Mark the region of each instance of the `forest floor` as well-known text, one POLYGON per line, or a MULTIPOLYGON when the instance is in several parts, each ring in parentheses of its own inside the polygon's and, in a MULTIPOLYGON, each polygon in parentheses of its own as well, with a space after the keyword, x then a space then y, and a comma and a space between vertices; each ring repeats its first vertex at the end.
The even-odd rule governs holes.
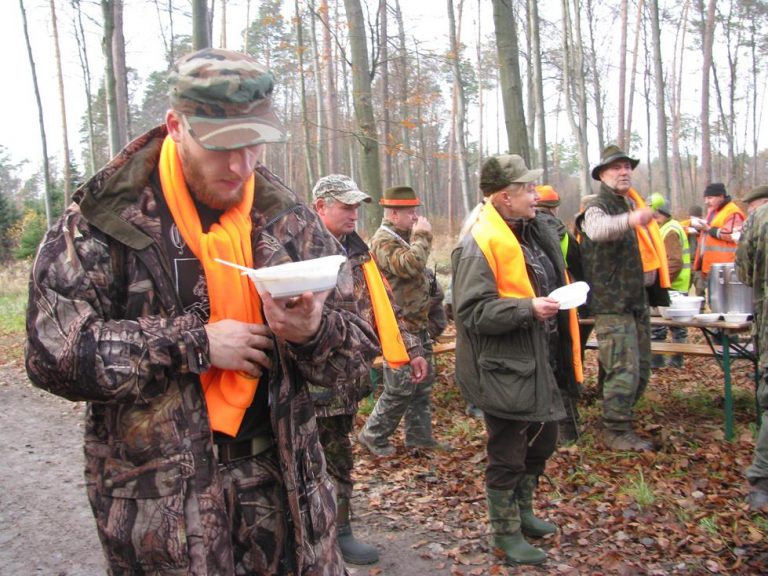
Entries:
MULTIPOLYGON (((743 472, 750 462, 754 443, 754 403, 751 364, 737 361, 733 366, 736 436, 732 443, 724 441, 722 373, 713 359, 687 359, 685 368, 657 370, 637 411, 639 431, 662 446, 657 453, 635 454, 604 451, 597 440, 600 404, 595 388, 594 352, 587 359, 587 380, 581 405, 583 434, 576 444, 560 448, 550 461, 536 499, 536 510, 559 526, 558 534, 537 542, 550 556, 542 567, 507 568, 495 558, 488 544, 484 483, 484 434, 482 422, 464 415, 464 403, 453 382, 453 356, 440 356, 433 415, 436 436, 455 447, 450 453, 428 455, 406 452, 398 432, 395 456, 376 459, 356 445, 356 485, 354 527, 357 535, 378 545, 382 559, 370 567, 349 566, 352 576, 493 575, 528 574, 614 574, 629 575, 768 574, 768 517, 750 514, 744 502, 747 487, 743 472)), ((32 387, 24 375, 19 334, 0 334, 0 418, 2 471, 0 475, 0 574, 19 575, 93 576, 106 572, 85 494, 82 449, 83 404, 68 402, 32 387)), ((357 421, 360 426, 371 403, 365 402, 357 421)))

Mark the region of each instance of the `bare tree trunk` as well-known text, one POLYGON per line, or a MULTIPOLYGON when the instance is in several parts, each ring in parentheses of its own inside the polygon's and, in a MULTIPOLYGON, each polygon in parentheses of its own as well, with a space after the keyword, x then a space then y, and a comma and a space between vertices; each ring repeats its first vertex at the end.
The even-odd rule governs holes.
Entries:
POLYGON ((598 138, 598 145, 600 150, 603 150, 606 144, 605 139, 604 102, 604 97, 601 85, 601 73, 598 65, 594 29, 595 19, 593 15, 593 5, 592 0, 586 0, 587 22, 589 31, 590 49, 589 59, 592 79, 593 93, 593 97, 595 109, 595 120, 598 138))
MULTIPOLYGON (((626 118, 624 130, 626 143, 622 146, 628 153, 631 147, 633 107, 637 74, 637 63, 639 56, 639 43, 643 21, 642 16, 643 0, 638 0, 638 4, 635 29, 635 39, 633 52, 632 67, 630 74, 629 93, 626 118)), ((648 106, 646 106, 646 114, 648 111, 648 106)))
POLYGON ((68 141, 68 128, 66 112, 65 95, 61 59, 56 11, 55 0, 50 0, 50 5, 56 64, 62 127, 62 134, 64 159, 63 163, 64 195, 64 208, 69 204, 71 197, 71 163, 69 146, 68 141))
MULTIPOLYGON (((626 83, 626 63, 628 16, 628 4, 627 0, 621 0, 621 32, 619 74, 619 92, 617 105, 618 119, 618 129, 617 140, 618 144, 622 149, 627 150, 628 146, 629 135, 625 132, 626 121, 625 110, 625 105, 626 97, 625 93, 626 83)), ((578 18, 578 13, 575 17, 578 18)))
POLYGON ((538 145, 538 166, 543 169, 543 182, 549 182, 549 174, 547 152, 543 81, 540 38, 540 25, 537 0, 528 0, 528 4, 531 38, 531 53, 529 57, 533 64, 534 104, 535 116, 537 120, 536 124, 538 145))
MULTIPOLYGON (((344 0, 349 29, 349 36, 352 60, 353 99, 358 130, 357 139, 360 146, 359 150, 363 189, 374 199, 374 206, 378 205, 382 190, 378 139, 373 110, 371 83, 372 79, 369 67, 364 18, 360 0, 344 0)), ((381 214, 379 209, 366 210, 365 219, 371 228, 379 221, 381 214)))
POLYGON ((45 188, 44 191, 44 204, 46 216, 46 224, 49 229, 52 224, 52 217, 50 201, 52 188, 48 155, 46 134, 45 130, 43 110, 37 78, 37 74, 31 46, 25 8, 23 0, 19 0, 19 4, 22 17, 25 39, 33 82, 36 101, 38 109, 38 116, 43 156, 43 167, 45 188))
POLYGON ((249 38, 248 30, 250 26, 251 18, 250 19, 251 0, 246 0, 246 17, 245 26, 243 30, 243 52, 248 54, 248 36, 249 38))
POLYGON ((78 46, 78 53, 80 60, 86 94, 86 107, 88 138, 88 147, 89 175, 95 174, 97 168, 96 163, 94 145, 94 120, 92 104, 91 76, 86 46, 84 29, 82 23, 82 14, 80 6, 80 0, 72 0, 72 5, 75 16, 73 16, 73 25, 76 39, 78 46))
POLYGON ((320 19, 324 23, 323 32, 323 59, 324 97, 325 119, 328 131, 328 170, 335 173, 340 170, 339 147, 338 142, 339 130, 338 107, 338 96, 336 86, 334 61, 332 47, 328 0, 320 0, 320 19))
MULTIPOLYGON (((219 46, 226 49, 227 47, 227 0, 221 0, 221 20, 220 37, 219 46)), ((247 21, 246 23, 246 29, 247 27, 247 21)))
POLYGON ((384 147, 382 174, 383 187, 393 186, 393 150, 392 143, 390 109, 391 103, 389 87, 389 57, 388 44, 389 40, 388 29, 388 10, 387 1, 383 0, 379 4, 380 38, 381 99, 382 109, 382 131, 381 136, 384 147))
POLYGON ((460 67, 461 50, 458 37, 454 12, 453 0, 447 0, 450 45, 452 56, 451 60, 454 82, 454 132, 460 181, 461 196, 465 214, 469 213, 471 206, 469 176, 467 157, 466 134, 465 128, 466 124, 465 98, 460 67))
POLYGON ((117 93, 114 63, 113 41, 115 25, 114 20, 114 0, 101 0, 102 12, 104 21, 102 46, 105 62, 105 86, 109 140, 109 154, 112 158, 121 148, 121 142, 119 132, 119 117, 117 101, 117 93))
POLYGON ((689 2, 686 2, 683 7, 681 18, 677 28, 676 35, 674 56, 672 68, 673 72, 670 88, 671 95, 670 100, 671 117, 672 121, 671 132, 672 162, 672 205, 686 207, 691 203, 685 198, 684 189, 684 178, 680 145, 682 112, 681 108, 683 73, 683 60, 685 52, 685 36, 687 31, 689 2))
POLYGON ((308 115, 303 54, 305 49, 303 39, 302 20, 299 5, 299 0, 294 1, 295 8, 297 43, 296 49, 299 63, 300 89, 301 113, 304 138, 304 146, 305 164, 307 180, 307 189, 311 189, 317 179, 315 169, 313 164, 310 143, 309 119, 308 115))
POLYGON ((519 154, 530 166, 530 154, 528 148, 528 141, 523 102, 522 84, 520 74, 518 44, 516 25, 512 5, 512 0, 493 0, 494 14, 494 25, 499 62, 501 91, 508 142, 508 149, 510 153, 519 154))
POLYGON ((710 70, 712 66, 712 52, 714 37, 716 0, 708 0, 706 18, 701 14, 704 24, 701 31, 702 35, 703 58, 702 65, 701 114, 702 141, 701 170, 705 184, 712 181, 712 166, 710 124, 710 70))
POLYGON ((130 126, 129 103, 127 81, 127 71, 125 49, 125 40, 123 28, 123 0, 113 0, 114 14, 114 29, 112 37, 113 65, 115 80, 115 91, 117 110, 119 145, 120 149, 127 144, 131 136, 130 126))
POLYGON ((208 11, 207 0, 191 0, 192 4, 193 32, 193 49, 198 50, 211 46, 209 31, 209 15, 208 11))
POLYGON ((399 111, 401 131, 401 138, 405 152, 401 159, 404 164, 404 175, 401 177, 407 186, 413 186, 414 177, 413 175, 412 156, 411 127, 413 123, 410 118, 410 112, 408 103, 409 87, 408 89, 409 73, 408 58, 402 14, 399 0, 396 0, 396 19, 398 27, 398 34, 400 54, 398 58, 399 66, 399 111))
POLYGON ((564 23, 563 28, 563 91, 566 96, 566 107, 567 116, 578 145, 580 164, 580 188, 581 196, 591 193, 591 184, 589 172, 586 102, 586 94, 584 86, 583 61, 583 55, 579 20, 580 8, 578 0, 574 0, 573 14, 572 18, 569 0, 562 1, 564 23))
POLYGON ((658 0, 650 0, 649 6, 651 13, 652 37, 655 80, 658 151, 661 171, 660 178, 664 195, 669 199, 670 186, 669 163, 667 141, 667 128, 665 98, 664 96, 665 88, 661 52, 661 35, 658 0))
POLYGON ((310 36, 312 51, 312 60, 313 74, 315 81, 316 131, 317 137, 316 136, 317 148, 316 146, 318 176, 328 174, 325 152, 327 142, 330 137, 325 125, 322 94, 323 90, 322 81, 323 79, 320 68, 320 57, 316 31, 316 12, 314 0, 309 1, 311 27, 310 28, 310 36))
MULTIPOLYGON (((478 109, 479 114, 478 125, 478 152, 476 164, 478 168, 482 166, 484 157, 484 103, 482 82, 480 80, 478 90, 478 109)), ((476 54, 476 65, 478 78, 482 79, 485 73, 482 56, 482 0, 477 0, 477 31, 476 54)))

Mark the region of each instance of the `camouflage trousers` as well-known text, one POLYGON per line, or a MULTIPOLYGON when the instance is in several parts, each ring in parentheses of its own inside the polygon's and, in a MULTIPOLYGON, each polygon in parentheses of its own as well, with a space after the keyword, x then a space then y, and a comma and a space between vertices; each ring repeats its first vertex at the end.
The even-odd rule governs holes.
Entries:
POLYGON ((768 372, 763 367, 757 395, 758 403, 761 410, 761 423, 754 451, 753 460, 746 472, 747 479, 752 483, 762 479, 768 479, 768 372))
POLYGON ((326 458, 327 470, 335 484, 336 488, 337 499, 351 499, 353 488, 352 471, 354 463, 352 444, 350 436, 354 427, 354 415, 343 414, 329 417, 318 417, 317 422, 320 439, 326 458))
POLYGON ((427 332, 424 331, 418 334, 424 349, 424 356, 428 363, 429 373, 425 380, 417 384, 411 380, 410 366, 406 365, 398 369, 392 369, 385 365, 384 370, 384 389, 365 425, 365 432, 375 445, 386 446, 402 419, 404 423, 405 441, 406 446, 413 447, 427 445, 433 442, 431 415, 431 393, 434 382, 433 350, 431 340, 427 332))
POLYGON ((599 353, 599 361, 605 372, 603 387, 603 419, 606 429, 621 432, 632 429, 633 407, 642 395, 650 378, 650 318, 648 308, 637 314, 596 314, 595 319, 595 331, 598 339, 599 353))
MULTIPOLYGON (((276 450, 272 449, 258 456, 236 460, 219 466, 223 481, 225 499, 232 529, 232 543, 236 575, 297 575, 295 555, 297 548, 293 538, 293 532, 288 523, 287 503, 284 484, 276 450)), ((314 541, 311 550, 305 549, 305 565, 301 573, 306 576, 334 576, 347 574, 336 540, 335 515, 330 515, 331 524, 324 532, 313 535, 314 541)))

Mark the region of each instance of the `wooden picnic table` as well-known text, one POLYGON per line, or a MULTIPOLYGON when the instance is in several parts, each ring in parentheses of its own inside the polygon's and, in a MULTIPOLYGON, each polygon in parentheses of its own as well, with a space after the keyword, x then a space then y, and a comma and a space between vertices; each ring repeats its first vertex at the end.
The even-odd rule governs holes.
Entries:
MULTIPOLYGON (((651 341, 651 353, 668 354, 680 354, 712 357, 717 361, 723 372, 724 394, 724 427, 726 440, 731 441, 734 433, 732 384, 731 377, 731 361, 739 359, 749 360, 753 364, 754 372, 755 391, 759 382, 759 365, 756 351, 751 337, 745 342, 739 337, 744 334, 751 334, 752 321, 736 322, 727 322, 723 320, 704 322, 698 320, 680 321, 651 316, 651 326, 659 326, 693 328, 700 330, 707 344, 677 343, 651 341)), ((594 325, 594 318, 583 318, 578 321, 583 325, 594 325)), ((586 349, 597 349, 597 340, 589 340, 586 345, 586 349)), ((757 411, 759 424, 759 409, 757 411)))

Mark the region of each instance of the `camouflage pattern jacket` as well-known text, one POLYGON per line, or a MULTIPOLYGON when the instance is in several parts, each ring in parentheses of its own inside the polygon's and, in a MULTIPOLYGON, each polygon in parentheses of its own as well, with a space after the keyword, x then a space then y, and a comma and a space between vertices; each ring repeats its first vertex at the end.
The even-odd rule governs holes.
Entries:
MULTIPOLYGON (((26 370, 36 386, 71 400, 88 401, 85 432, 86 484, 104 549, 141 551, 148 538, 167 538, 165 543, 149 546, 158 557, 141 557, 142 569, 157 574, 172 566, 187 574, 225 574, 232 561, 230 529, 199 375, 211 365, 205 328, 197 315, 183 314, 172 281, 153 188, 149 183, 166 131, 163 125, 136 139, 78 191, 73 204, 45 236, 33 266, 27 320, 26 370), (126 526, 116 527, 105 523, 116 506, 125 506, 126 526), (198 554, 196 565, 208 567, 193 571, 187 564, 198 554), (185 518, 197 518, 198 525, 184 525, 185 518), (173 558, 157 553, 158 547, 173 558)), ((300 347, 276 340, 269 380, 270 418, 290 510, 299 574, 326 575, 319 541, 326 545, 335 520, 335 502, 319 439, 307 382, 339 388, 362 373, 378 352, 378 340, 371 327, 355 314, 350 269, 342 268, 337 292, 329 298, 317 336, 300 347)), ((295 195, 261 165, 256 170, 252 241, 255 268, 340 252, 340 245, 326 230, 313 211, 297 201, 295 195)))
MULTIPOLYGON (((321 417, 330 417, 340 415, 353 415, 357 413, 359 401, 371 392, 370 380, 366 376, 339 390, 312 385, 310 389, 315 408, 316 416, 321 417)), ((362 266, 371 259, 367 245, 357 233, 353 232, 345 237, 342 242, 347 254, 352 270, 354 289, 354 297, 357 308, 357 314, 372 326, 376 325, 369 293, 362 266)), ((400 308, 394 303, 392 294, 388 291, 408 353, 411 358, 425 355, 420 340, 406 330, 400 308)))
POLYGON ((426 270, 432 242, 432 232, 421 231, 411 234, 408 230, 396 229, 390 221, 385 219, 370 241, 371 251, 378 265, 391 287, 396 302, 403 311, 405 325, 410 332, 416 334, 427 330, 430 305, 430 283, 426 270))
POLYGON ((768 205, 763 205, 749 214, 743 227, 736 254, 735 263, 739 279, 745 284, 753 288, 754 317, 753 332, 757 342, 760 366, 764 371, 768 366, 768 300, 766 290, 768 286, 768 205))
MULTIPOLYGON (((581 249, 585 279, 590 284, 589 307, 593 314, 626 314, 643 311, 648 306, 643 274, 643 269, 635 231, 629 228, 618 240, 595 242, 585 233, 582 234, 581 249)), ((629 205, 627 199, 602 183, 598 196, 587 204, 586 209, 595 206, 610 216, 629 212, 629 205)))

